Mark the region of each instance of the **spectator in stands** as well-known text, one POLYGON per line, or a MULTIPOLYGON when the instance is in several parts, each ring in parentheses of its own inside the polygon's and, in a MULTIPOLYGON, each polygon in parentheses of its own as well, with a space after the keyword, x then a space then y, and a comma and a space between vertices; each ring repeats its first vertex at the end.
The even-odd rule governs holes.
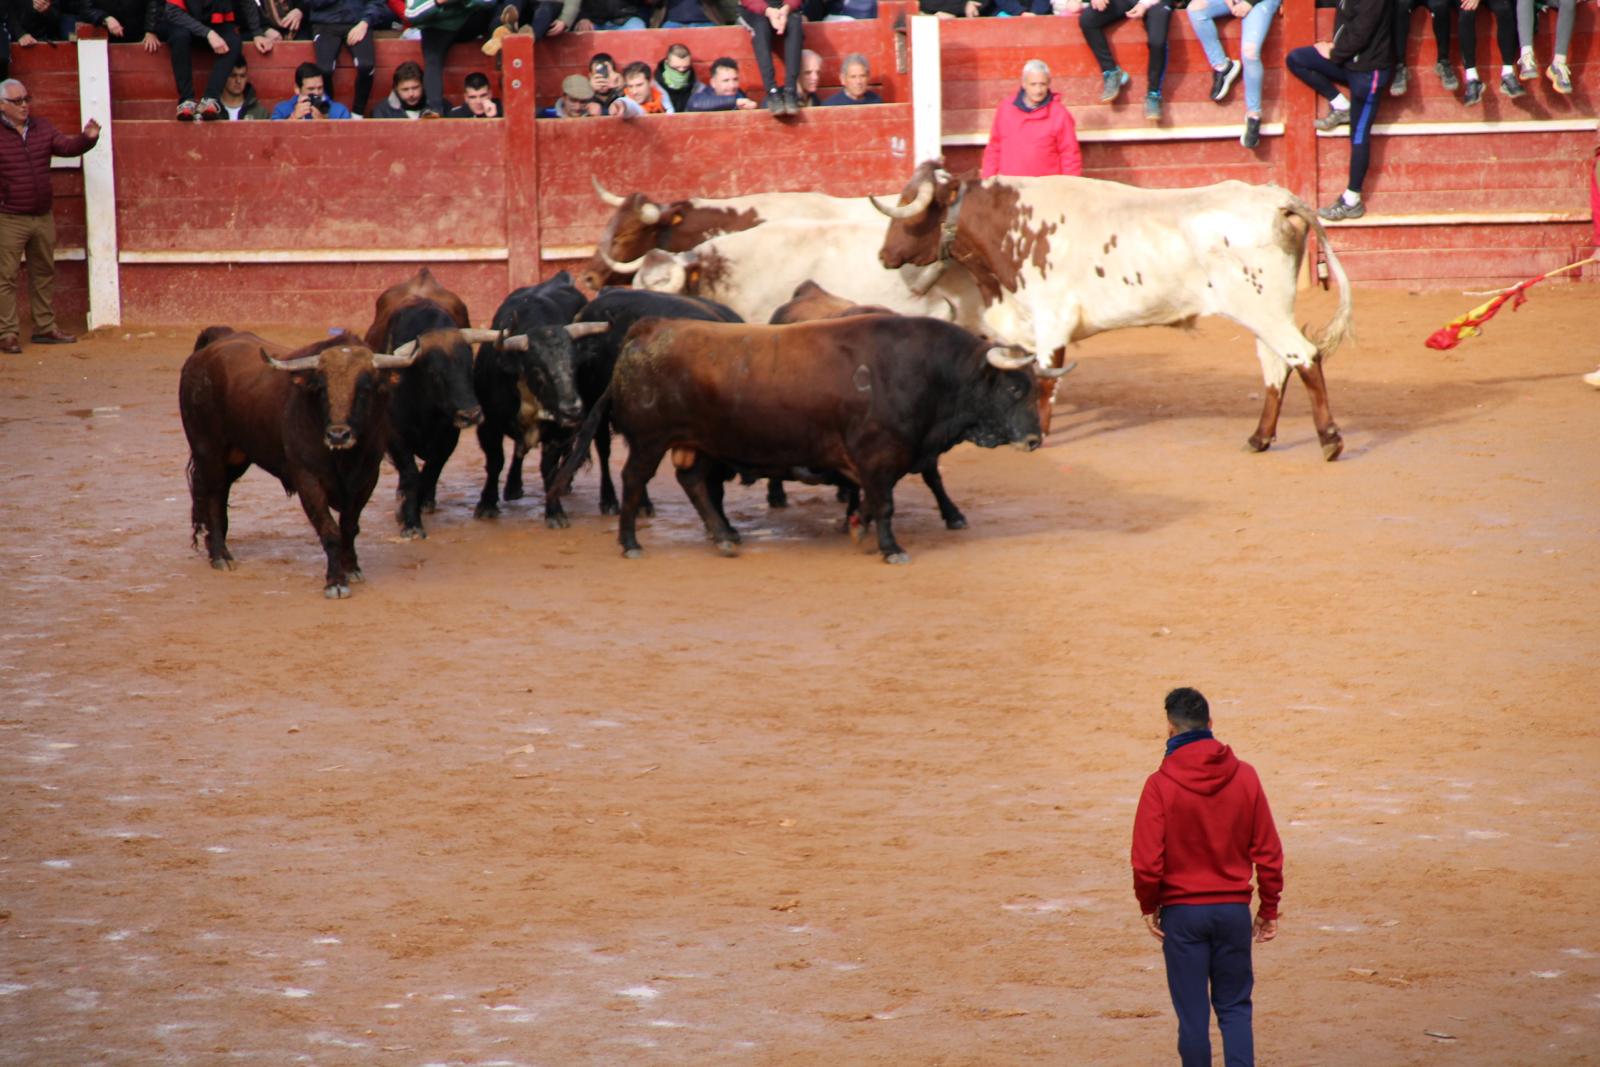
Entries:
POLYGON ((19 47, 27 48, 41 42, 60 42, 67 39, 68 33, 63 27, 63 8, 56 0, 6 0, 6 17, 10 39, 19 47))
POLYGON ((155 6, 155 15, 159 16, 160 8, 145 0, 82 0, 76 13, 79 21, 103 28, 112 42, 129 43, 143 41, 148 37, 152 44, 156 42, 149 20, 149 8, 155 6))
POLYGON ((807 21, 826 22, 864 20, 877 18, 877 0, 804 0, 802 11, 807 21))
POLYGON ((1407 92, 1409 77, 1405 60, 1412 16, 1416 8, 1425 6, 1430 14, 1437 59, 1434 68, 1444 88, 1451 92, 1457 91, 1460 84, 1450 60, 1451 13, 1454 0, 1395 0, 1392 35, 1395 47, 1395 66, 1390 91, 1391 96, 1402 96, 1407 92))
POLYGON ((739 6, 737 0, 661 0, 651 24, 653 28, 690 28, 737 23, 739 6))
POLYGON ((376 56, 372 29, 388 25, 390 14, 384 0, 305 0, 311 26, 314 56, 328 86, 332 86, 337 58, 341 49, 348 49, 356 70, 354 97, 351 109, 354 114, 365 114, 375 76, 376 56))
POLYGON ((666 96, 672 110, 679 113, 687 111, 690 98, 701 86, 694 73, 691 53, 687 47, 680 43, 672 43, 655 71, 655 81, 666 96))
POLYGON ((436 115, 427 110, 424 101, 423 76, 421 67, 413 61, 406 61, 397 66, 393 74, 391 94, 373 108, 372 117, 376 119, 417 119, 427 115, 436 115))
POLYGON ((556 103, 540 112, 540 118, 578 118, 596 116, 602 114, 594 99, 594 92, 589 79, 582 75, 573 74, 565 78, 562 84, 563 93, 556 103))
POLYGON ((700 112, 758 108, 757 104, 746 96, 740 87, 740 78, 737 62, 729 57, 720 57, 712 62, 709 82, 697 88, 687 104, 690 112, 700 112))
POLYGON ((800 72, 797 82, 797 100, 801 107, 817 106, 822 102, 818 92, 823 62, 822 57, 817 53, 808 49, 802 49, 800 72))
POLYGON ((512 0, 500 10, 499 23, 482 49, 484 54, 493 56, 499 53, 504 37, 514 32, 526 33, 538 40, 559 35, 574 27, 578 20, 581 0, 512 0))
POLYGON ((799 108, 796 86, 803 43, 803 17, 800 10, 802 0, 741 0, 741 16, 752 35, 752 46, 766 92, 765 107, 776 117, 798 114, 799 108), (776 78, 772 56, 780 38, 782 42, 785 74, 781 89, 776 78))
POLYGON ((933 15, 941 19, 968 18, 977 18, 994 12, 993 0, 920 0, 919 6, 921 13, 933 15))
POLYGON ((647 28, 646 20, 648 0, 581 0, 579 17, 574 29, 579 32, 594 30, 638 30, 647 28))
MULTIPOLYGON (((220 95, 227 78, 242 57, 242 39, 236 27, 242 27, 245 35, 250 37, 258 51, 266 55, 275 44, 261 32, 259 21, 259 8, 250 0, 186 0, 186 4, 168 0, 164 4, 156 31, 159 40, 168 45, 179 101, 177 117, 180 121, 220 119, 223 114, 220 95), (192 68, 192 47, 203 40, 217 56, 209 75, 205 94, 197 103, 194 94, 192 68)), ((147 51, 153 50, 147 37, 145 46, 147 51)))
POLYGON ((1043 61, 1035 59, 1024 64, 1020 87, 1013 98, 1002 101, 996 111, 983 159, 981 177, 1007 176, 1026 177, 1053 175, 1082 176, 1082 161, 1073 117, 1050 87, 1051 71, 1043 61))
MULTIPOLYGON (((642 62, 635 62, 628 65, 623 72, 625 98, 637 106, 643 114, 664 114, 673 112, 673 106, 667 95, 652 80, 650 67, 642 62)), ((621 103, 620 98, 613 106, 621 103)))
POLYGON ((0 80, 0 353, 20 354, 16 291, 22 256, 26 252, 33 326, 31 341, 36 344, 72 344, 77 338, 56 328, 52 301, 55 270, 55 229, 52 211, 53 193, 50 169, 51 156, 82 156, 96 146, 101 128, 91 116, 80 134, 64 135, 45 119, 32 115, 30 92, 20 80, 0 80))
POLYGON ((1394 58, 1392 0, 1342 0, 1336 11, 1332 40, 1293 49, 1286 57, 1287 70, 1331 102, 1329 114, 1315 121, 1318 129, 1330 130, 1349 125, 1351 149, 1347 189, 1334 204, 1319 211, 1320 217, 1333 221, 1358 218, 1366 213, 1361 191, 1370 160, 1370 136, 1381 92, 1390 80, 1394 58), (1334 84, 1348 85, 1350 93, 1348 99, 1334 84))
POLYGON ((1500 89, 1505 96, 1515 98, 1526 94, 1516 75, 1519 48, 1512 0, 1460 0, 1457 32, 1466 81, 1463 103, 1466 107, 1480 103, 1484 90, 1477 68, 1476 55, 1477 43, 1476 20, 1480 9, 1487 8, 1494 18, 1498 48, 1502 58, 1500 89))
MULTIPOLYGON (((1552 62, 1544 71, 1555 91, 1569 96, 1573 91, 1570 70, 1567 63, 1575 22, 1577 4, 1583 0, 1539 0, 1542 8, 1556 7, 1557 21, 1552 62)), ((1536 13, 1535 0, 1516 0, 1516 10, 1520 51, 1517 69, 1519 80, 1534 80, 1539 76, 1533 45, 1536 13)))
POLYGON ((297 94, 277 104, 270 116, 273 120, 295 120, 350 119, 352 114, 345 106, 330 99, 325 93, 325 79, 321 69, 316 62, 303 62, 297 66, 294 77, 297 94))
POLYGON ((472 0, 407 0, 407 17, 420 31, 424 76, 424 96, 427 109, 442 115, 448 111, 443 94, 443 74, 447 53, 452 45, 485 37, 497 12, 472 0))
POLYGON ((883 103, 881 94, 869 88, 870 70, 867 59, 859 53, 851 53, 844 58, 841 68, 842 89, 822 102, 822 106, 842 106, 883 103))
POLYGON ((1255 148, 1259 143, 1264 75, 1261 53, 1262 45, 1283 0, 1193 0, 1187 10, 1187 15, 1213 69, 1210 98, 1219 103, 1224 101, 1234 81, 1243 69, 1246 101, 1246 123, 1240 141, 1245 148, 1255 148), (1214 20, 1230 15, 1239 18, 1241 26, 1240 60, 1231 60, 1222 46, 1214 20))
POLYGON ((501 102, 493 97, 490 82, 485 74, 474 71, 465 77, 463 85, 463 103, 449 111, 445 117, 454 119, 496 118, 504 114, 501 102))
POLYGON ((266 120, 270 118, 269 113, 259 101, 255 90, 249 79, 247 63, 241 58, 230 72, 219 99, 224 111, 224 119, 230 121, 253 120, 266 120))
POLYGON ((613 57, 608 53, 601 52, 591 56, 588 67, 588 77, 595 94, 594 98, 602 113, 606 113, 612 103, 622 95, 622 78, 616 67, 613 57))
POLYGON ((1132 81, 1131 76, 1118 66, 1105 34, 1106 26, 1126 22, 1143 20, 1148 40, 1147 88, 1144 110, 1146 120, 1159 121, 1162 113, 1162 89, 1168 54, 1168 32, 1172 11, 1163 0, 1071 0, 1064 5, 1064 14, 1078 14, 1081 30, 1102 72, 1103 84, 1101 102, 1111 102, 1132 81))
MULTIPOLYGON (((305 0, 258 0, 259 19, 264 35, 274 42, 291 39, 308 40, 310 25, 306 18, 305 0)), ((403 1, 400 8, 403 12, 403 1)))

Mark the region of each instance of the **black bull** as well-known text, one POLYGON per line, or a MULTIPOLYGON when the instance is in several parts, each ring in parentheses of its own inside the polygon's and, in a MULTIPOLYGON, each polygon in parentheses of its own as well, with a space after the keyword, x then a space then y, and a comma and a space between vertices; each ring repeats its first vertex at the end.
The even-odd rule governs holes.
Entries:
MULTIPOLYGON (((636 518, 648 482, 670 449, 679 480, 720 550, 730 554, 740 539, 722 512, 719 464, 768 477, 833 482, 836 472, 862 488, 864 523, 877 522, 878 546, 886 562, 910 561, 892 533, 893 488, 906 473, 923 468, 963 440, 990 448, 1009 443, 1032 451, 1042 441, 1034 397, 1036 374, 1028 354, 995 348, 959 327, 934 319, 873 315, 777 327, 645 319, 630 330, 607 395, 586 420, 582 435, 590 435, 606 416, 628 441, 629 455, 624 467, 619 540, 626 556, 637 557, 636 518)), ((558 492, 566 486, 588 448, 587 437, 581 435, 575 453, 553 481, 558 492)))

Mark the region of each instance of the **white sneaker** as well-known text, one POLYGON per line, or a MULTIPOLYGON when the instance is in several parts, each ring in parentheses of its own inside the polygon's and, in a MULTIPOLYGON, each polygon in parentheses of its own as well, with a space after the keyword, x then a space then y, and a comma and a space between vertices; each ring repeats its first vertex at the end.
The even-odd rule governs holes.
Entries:
POLYGON ((421 40, 421 32, 420 28, 414 26, 408 28, 402 32, 399 39, 404 40, 421 40))
POLYGON ((1600 369, 1589 374, 1582 376, 1582 380, 1587 384, 1597 389, 1600 389, 1600 369))

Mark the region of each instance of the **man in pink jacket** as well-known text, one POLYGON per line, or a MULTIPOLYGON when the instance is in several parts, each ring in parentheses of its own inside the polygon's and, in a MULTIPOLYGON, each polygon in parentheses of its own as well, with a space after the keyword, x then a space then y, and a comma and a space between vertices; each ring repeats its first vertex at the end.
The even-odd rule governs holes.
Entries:
POLYGON ((981 177, 1008 176, 1027 177, 1053 175, 1082 176, 1082 161, 1075 130, 1075 121, 1058 96, 1050 91, 1050 70, 1043 61, 1029 60, 1023 68, 1021 87, 1015 97, 1000 104, 995 114, 983 160, 981 177))

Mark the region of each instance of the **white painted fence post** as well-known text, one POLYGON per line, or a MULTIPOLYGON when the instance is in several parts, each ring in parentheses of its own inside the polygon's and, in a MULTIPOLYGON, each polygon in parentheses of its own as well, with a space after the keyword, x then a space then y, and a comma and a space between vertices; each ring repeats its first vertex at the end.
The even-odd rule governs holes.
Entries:
POLYGON ((916 15, 911 18, 911 43, 914 138, 914 164, 942 156, 942 86, 940 44, 940 18, 928 15, 916 15))
POLYGON ((116 224, 113 129, 107 40, 94 39, 77 41, 80 102, 80 118, 86 123, 91 117, 100 123, 102 130, 98 143, 82 160, 86 224, 86 252, 89 298, 88 325, 90 329, 121 324, 120 289, 116 224))

